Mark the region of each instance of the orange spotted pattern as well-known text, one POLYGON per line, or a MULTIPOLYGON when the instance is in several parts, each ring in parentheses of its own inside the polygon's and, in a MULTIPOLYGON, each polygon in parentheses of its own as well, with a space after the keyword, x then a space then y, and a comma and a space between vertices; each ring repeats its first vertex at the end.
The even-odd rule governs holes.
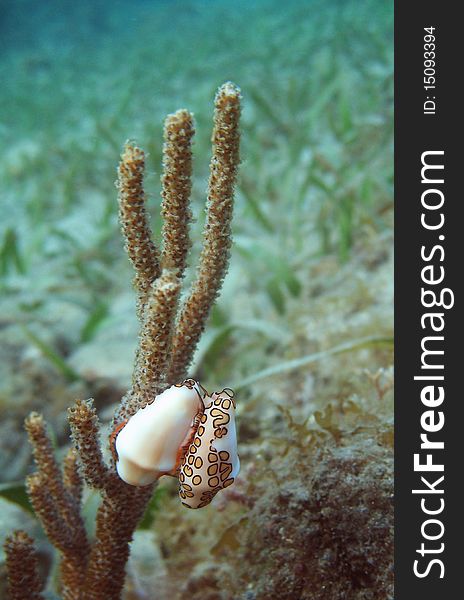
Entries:
POLYGON ((227 389, 208 397, 204 397, 205 407, 204 413, 200 416, 198 427, 192 442, 186 453, 179 470, 179 495, 183 505, 189 508, 201 508, 208 505, 218 492, 232 484, 238 471, 238 457, 236 453, 235 426, 234 420, 235 404, 232 391, 227 389))

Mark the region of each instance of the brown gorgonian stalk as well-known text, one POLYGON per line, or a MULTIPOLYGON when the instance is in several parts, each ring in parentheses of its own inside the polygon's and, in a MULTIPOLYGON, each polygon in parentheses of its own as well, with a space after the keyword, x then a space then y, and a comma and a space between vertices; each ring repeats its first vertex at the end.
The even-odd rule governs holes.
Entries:
MULTIPOLYGON (((179 300, 190 244, 189 234, 192 161, 191 147, 194 130, 192 115, 184 109, 166 117, 164 132, 162 191, 162 249, 158 250, 153 240, 145 205, 144 181, 145 157, 143 151, 130 141, 126 145, 118 168, 119 214, 127 252, 135 271, 134 285, 137 295, 137 314, 141 325, 131 388, 122 399, 113 419, 115 426, 149 403, 164 389, 184 379, 213 304, 219 293, 228 265, 231 243, 231 226, 234 188, 239 161, 240 89, 230 82, 220 86, 215 99, 214 126, 203 245, 197 274, 187 299, 179 307, 179 300)), ((33 450, 37 471, 27 478, 28 495, 50 541, 60 552, 60 592, 63 600, 116 600, 121 597, 130 542, 155 486, 133 487, 123 482, 116 474, 114 460, 107 464, 101 451, 99 422, 92 400, 78 400, 68 413, 73 445, 60 467, 56 459, 45 421, 41 415, 33 413, 26 419, 26 427, 33 450), (101 492, 101 503, 97 513, 95 536, 91 539, 86 531, 81 513, 81 498, 84 484, 101 492)), ((43 599, 43 583, 37 571, 37 559, 32 540, 23 532, 17 531, 5 541, 10 598, 15 599, 43 599)))

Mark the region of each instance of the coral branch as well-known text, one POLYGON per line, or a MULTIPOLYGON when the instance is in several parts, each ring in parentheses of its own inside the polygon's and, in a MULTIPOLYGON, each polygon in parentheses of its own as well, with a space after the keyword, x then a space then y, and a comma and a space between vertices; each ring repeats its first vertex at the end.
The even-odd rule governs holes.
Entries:
POLYGON ((60 574, 61 572, 62 595, 64 600, 80 600, 80 590, 84 582, 89 546, 83 526, 74 528, 63 518, 63 514, 58 511, 45 473, 39 472, 31 475, 26 479, 26 486, 31 503, 37 516, 40 520, 48 538, 61 553, 60 574))
POLYGON ((4 548, 6 556, 6 564, 8 576, 8 588, 10 600, 44 600, 44 596, 42 595, 43 583, 38 571, 38 560, 36 551, 33 545, 33 540, 23 531, 20 530, 7 537, 4 544, 4 548))
POLYGON ((129 409, 129 414, 133 414, 139 408, 152 401, 161 390, 164 379, 170 352, 175 318, 180 290, 180 281, 175 270, 163 270, 162 274, 153 285, 148 296, 137 356, 134 392, 129 409))
POLYGON ((125 485, 112 492, 111 497, 105 496, 97 513, 96 538, 90 557, 85 589, 85 600, 113 600, 119 598, 124 583, 125 567, 129 554, 129 545, 138 522, 142 516, 146 505, 153 492, 153 486, 148 486, 144 488, 136 488, 125 485))
MULTIPOLYGON (((114 416, 114 425, 119 424, 157 396, 168 385, 182 381, 226 272, 231 242, 230 226, 233 204, 233 191, 239 159, 239 138, 240 90, 228 82, 220 88, 216 97, 211 167, 203 248, 196 280, 176 322, 181 286, 190 245, 189 236, 192 161, 191 146, 194 130, 191 113, 181 110, 165 119, 162 186, 163 248, 161 259, 153 242, 145 206, 145 195, 143 187, 144 153, 135 144, 127 143, 119 163, 117 187, 119 191, 120 219, 127 252, 135 270, 134 284, 138 295, 137 314, 142 323, 131 388, 123 398, 114 416)), ((130 542, 152 494, 153 485, 138 488, 126 484, 117 475, 113 461, 106 465, 101 448, 98 417, 92 400, 78 401, 67 411, 74 448, 65 455, 63 473, 56 461, 43 417, 33 412, 25 422, 38 471, 27 478, 27 490, 34 509, 49 539, 60 552, 61 597, 65 600, 117 600, 121 597, 130 542), (100 492, 102 500, 97 513, 95 539, 89 544, 80 510, 84 482, 100 492)), ((42 600, 41 585, 36 569, 37 562, 31 540, 22 532, 17 532, 6 541, 7 563, 12 599, 42 600)))
POLYGON ((34 458, 40 474, 58 512, 63 520, 75 534, 84 541, 86 538, 84 524, 79 512, 79 506, 75 499, 64 486, 62 474, 54 455, 53 447, 46 430, 46 425, 42 415, 32 412, 25 422, 25 427, 28 433, 31 444, 33 448, 34 458))
POLYGON ((229 82, 220 87, 216 96, 215 103, 214 129, 212 138, 213 154, 210 166, 210 176, 208 189, 207 218, 204 234, 204 240, 197 277, 187 300, 182 308, 173 345, 173 351, 168 378, 170 384, 185 378, 187 369, 193 357, 194 352, 204 328, 212 306, 219 293, 228 266, 231 243, 231 223, 233 207, 233 195, 239 161, 239 145, 240 89, 229 82))
POLYGON ((145 207, 145 194, 143 186, 143 179, 145 164, 145 156, 143 151, 134 144, 127 142, 119 165, 117 187, 119 191, 119 214, 123 235, 126 242, 125 247, 135 271, 134 285, 138 293, 138 313, 141 317, 150 285, 160 274, 159 258, 158 252, 152 239, 152 234, 145 207))
POLYGON ((74 499, 77 504, 80 505, 82 500, 83 484, 83 480, 79 472, 78 455, 74 448, 70 448, 67 453, 64 459, 63 470, 63 476, 64 484, 67 490, 74 499))
POLYGON ((68 410, 68 418, 71 430, 71 436, 77 453, 79 457, 82 474, 86 482, 89 486, 100 490, 104 488, 109 474, 109 470, 104 461, 101 449, 99 434, 99 423, 96 411, 91 400, 84 401, 78 400, 73 407, 68 410))
POLYGON ((45 421, 42 415, 32 412, 25 421, 25 426, 33 451, 35 461, 40 470, 51 484, 54 489, 53 495, 60 496, 63 494, 61 473, 55 458, 51 441, 47 433, 45 421))
POLYGON ((45 474, 41 472, 37 472, 28 476, 26 480, 26 486, 31 503, 37 516, 40 520, 48 538, 61 552, 66 552, 72 548, 72 541, 73 533, 68 523, 62 521, 56 506, 49 486, 49 482, 45 474))
POLYGON ((162 180, 162 210, 163 224, 162 235, 164 244, 161 264, 163 268, 177 269, 180 277, 182 277, 186 264, 187 256, 190 246, 188 227, 191 217, 189 202, 191 190, 192 159, 191 148, 191 141, 194 134, 193 117, 187 110, 180 110, 166 118, 164 132, 163 164, 164 170, 162 180))
POLYGON ((60 566, 63 600, 78 600, 86 569, 89 546, 82 517, 80 513, 80 502, 81 484, 76 470, 71 476, 69 460, 65 479, 69 484, 70 476, 77 487, 78 495, 75 489, 65 486, 64 479, 56 461, 51 442, 46 430, 46 425, 42 416, 36 413, 31 413, 27 419, 25 424, 34 453, 34 458, 38 468, 38 472, 29 476, 26 482, 28 493, 35 512, 40 520, 49 539, 62 554, 62 558, 60 566))

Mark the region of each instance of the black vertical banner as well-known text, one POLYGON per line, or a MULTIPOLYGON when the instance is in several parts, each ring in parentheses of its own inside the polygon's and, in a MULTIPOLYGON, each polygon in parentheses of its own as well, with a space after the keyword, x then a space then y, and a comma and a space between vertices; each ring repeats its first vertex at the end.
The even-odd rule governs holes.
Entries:
POLYGON ((414 2, 396 1, 395 6, 395 344, 396 351, 395 458, 395 542, 396 600, 462 598, 461 586, 464 570, 462 555, 464 492, 464 442, 463 395, 460 374, 464 376, 462 298, 458 285, 463 276, 464 250, 463 210, 464 198, 457 181, 464 173, 463 150, 458 147, 463 129, 461 89, 464 28, 457 12, 459 5, 451 2, 414 2))

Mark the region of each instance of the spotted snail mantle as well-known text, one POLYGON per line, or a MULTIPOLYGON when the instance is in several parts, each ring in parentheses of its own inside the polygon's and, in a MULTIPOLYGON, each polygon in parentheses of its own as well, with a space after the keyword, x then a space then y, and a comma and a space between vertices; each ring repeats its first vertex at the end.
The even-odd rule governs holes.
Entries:
POLYGON ((183 505, 189 508, 201 508, 207 506, 218 492, 232 484, 240 469, 240 464, 237 449, 235 421, 235 403, 232 390, 228 389, 210 394, 194 379, 187 379, 183 383, 172 386, 155 398, 154 402, 142 408, 132 417, 115 428, 111 440, 117 471, 122 480, 133 486, 144 486, 154 482, 163 475, 177 477, 179 481, 179 496, 183 505))

